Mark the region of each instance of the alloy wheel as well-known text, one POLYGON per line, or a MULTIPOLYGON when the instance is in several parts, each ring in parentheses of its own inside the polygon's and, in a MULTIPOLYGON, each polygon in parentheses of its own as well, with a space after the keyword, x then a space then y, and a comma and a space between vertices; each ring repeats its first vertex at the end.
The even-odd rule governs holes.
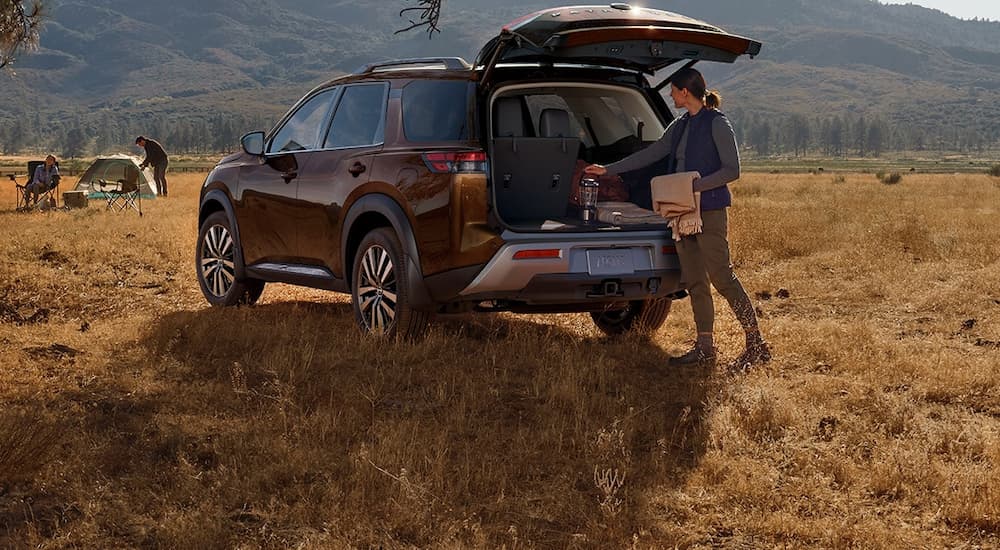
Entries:
POLYGON ((202 243, 199 266, 202 278, 206 284, 206 288, 215 296, 221 298, 227 295, 235 281, 235 271, 233 239, 228 229, 221 225, 214 225, 207 230, 202 243))
POLYGON ((361 316, 368 330, 378 333, 389 332, 395 320, 398 295, 397 281, 394 267, 390 254, 383 246, 373 245, 365 251, 358 276, 358 288, 357 292, 361 316))

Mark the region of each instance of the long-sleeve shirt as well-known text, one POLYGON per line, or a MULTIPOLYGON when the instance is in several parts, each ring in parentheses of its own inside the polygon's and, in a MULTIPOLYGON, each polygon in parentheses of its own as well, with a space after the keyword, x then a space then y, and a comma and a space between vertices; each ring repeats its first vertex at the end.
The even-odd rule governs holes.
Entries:
POLYGON ((142 161, 142 165, 150 165, 155 167, 160 166, 165 166, 168 162, 168 158, 166 153, 161 144, 154 140, 146 138, 144 147, 146 154, 146 158, 142 161))
POLYGON ((50 184, 52 176, 59 174, 58 166, 52 165, 49 170, 44 163, 36 167, 30 184, 40 184, 43 186, 48 187, 50 184))
MULTIPOLYGON (((712 137, 718 150, 721 166, 717 171, 711 174, 704 174, 695 182, 693 189, 697 192, 703 192, 723 186, 740 178, 740 161, 734 131, 730 122, 725 116, 717 116, 712 122, 712 137)), ((660 139, 647 147, 623 159, 607 165, 606 169, 612 173, 621 173, 639 169, 650 165, 671 154, 672 133, 677 128, 680 117, 671 122, 660 139)), ((676 158, 676 172, 686 172, 685 161, 688 129, 686 125, 677 147, 676 158)), ((704 109, 697 114, 702 114, 704 109)))

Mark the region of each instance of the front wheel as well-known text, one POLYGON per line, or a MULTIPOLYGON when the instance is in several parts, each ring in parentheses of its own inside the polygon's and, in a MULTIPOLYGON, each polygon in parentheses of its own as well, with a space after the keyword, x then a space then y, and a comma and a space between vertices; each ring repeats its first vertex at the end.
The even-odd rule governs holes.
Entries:
POLYGON ((201 290, 207 301, 216 306, 230 306, 255 303, 261 295, 265 285, 264 281, 253 279, 241 279, 237 277, 239 259, 236 253, 238 243, 233 234, 228 216, 223 212, 216 212, 208 216, 200 228, 196 248, 196 269, 201 290))
POLYGON ((596 326, 608 336, 617 336, 629 333, 636 333, 644 335, 651 335, 661 327, 668 317, 672 302, 671 298, 659 298, 659 299, 631 301, 624 308, 616 309, 609 309, 590 313, 596 326))
POLYGON ((412 309, 409 282, 406 275, 406 257, 395 233, 389 228, 376 228, 364 237, 355 255, 352 274, 352 298, 356 321, 365 332, 393 337, 415 338, 423 334, 429 321, 430 313, 412 309))

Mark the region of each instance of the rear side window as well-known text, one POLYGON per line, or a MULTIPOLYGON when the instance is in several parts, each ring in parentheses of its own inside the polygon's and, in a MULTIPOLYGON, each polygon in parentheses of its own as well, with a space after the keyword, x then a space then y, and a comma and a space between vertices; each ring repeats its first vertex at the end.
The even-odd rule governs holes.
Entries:
POLYGON ((324 148, 334 148, 364 146, 383 142, 384 107, 387 87, 383 84, 373 84, 371 85, 358 85, 346 87, 337 107, 325 143, 324 148))
POLYGON ((403 128, 406 139, 411 142, 432 141, 459 141, 469 139, 469 117, 468 100, 470 83, 466 81, 442 81, 414 81, 404 87, 402 94, 403 128))

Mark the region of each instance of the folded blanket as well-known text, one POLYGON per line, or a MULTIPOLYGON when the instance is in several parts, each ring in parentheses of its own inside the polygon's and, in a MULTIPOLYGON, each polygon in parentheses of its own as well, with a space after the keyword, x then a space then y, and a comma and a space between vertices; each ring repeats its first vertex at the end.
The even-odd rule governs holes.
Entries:
POLYGON ((642 208, 631 202, 615 201, 600 201, 597 205, 597 219, 602 222, 618 226, 623 225, 650 224, 663 224, 663 218, 653 211, 642 208))
POLYGON ((693 192, 696 207, 694 211, 674 217, 668 218, 668 225, 672 232, 675 241, 679 241, 682 237, 701 233, 703 229, 703 223, 700 210, 701 196, 701 192, 693 192))
POLYGON ((681 237, 702 232, 702 222, 700 212, 700 193, 694 193, 692 185, 694 180, 701 176, 695 171, 674 174, 654 177, 651 181, 651 189, 654 208, 660 215, 667 219, 675 240, 680 240, 681 237))

